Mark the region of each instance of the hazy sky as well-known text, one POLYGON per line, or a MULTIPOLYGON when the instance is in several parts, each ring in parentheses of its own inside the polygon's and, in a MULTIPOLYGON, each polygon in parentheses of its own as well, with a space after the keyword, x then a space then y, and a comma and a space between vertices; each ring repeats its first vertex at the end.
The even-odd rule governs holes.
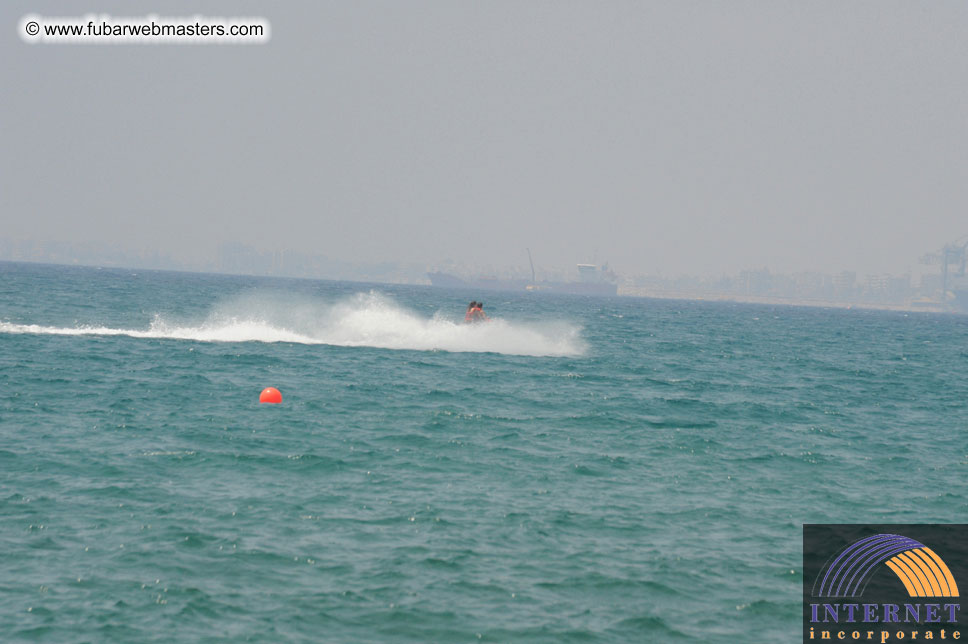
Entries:
POLYGON ((129 250, 154 249, 181 258, 210 256, 223 241, 319 253, 338 259, 526 265, 526 246, 544 266, 608 260, 619 273, 717 274, 764 266, 780 272, 850 269, 865 273, 916 270, 919 256, 968 233, 968 2, 776 2, 657 2, 351 2, 327 3, 33 2, 2 3, 0 134, 0 238, 69 241, 102 240, 129 250), (92 12, 122 16, 161 15, 264 16, 272 25, 271 42, 262 46, 28 45, 20 39, 16 24, 25 13, 77 16, 92 12))

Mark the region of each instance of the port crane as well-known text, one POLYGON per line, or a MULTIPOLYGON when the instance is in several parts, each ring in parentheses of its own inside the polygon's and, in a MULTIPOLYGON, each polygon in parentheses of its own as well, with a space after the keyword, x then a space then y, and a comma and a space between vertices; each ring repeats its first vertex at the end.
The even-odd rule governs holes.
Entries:
POLYGON ((931 265, 940 265, 942 277, 942 295, 941 299, 943 304, 948 303, 949 281, 950 277, 964 278, 966 273, 966 264, 968 249, 968 234, 936 251, 925 254, 920 259, 920 264, 931 265))

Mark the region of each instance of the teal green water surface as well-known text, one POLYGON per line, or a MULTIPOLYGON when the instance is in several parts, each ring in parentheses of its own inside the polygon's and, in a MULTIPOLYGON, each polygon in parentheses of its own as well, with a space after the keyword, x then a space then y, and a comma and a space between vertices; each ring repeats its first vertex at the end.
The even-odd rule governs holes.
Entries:
POLYGON ((468 293, 410 287, 2 263, 0 275, 0 640, 5 641, 100 642, 330 641, 339 642, 778 642, 800 640, 801 527, 804 522, 964 522, 968 383, 968 317, 638 299, 468 293), (463 325, 466 303, 483 297, 492 323, 463 325), (259 391, 269 385, 283 391, 282 405, 259 405, 259 391))

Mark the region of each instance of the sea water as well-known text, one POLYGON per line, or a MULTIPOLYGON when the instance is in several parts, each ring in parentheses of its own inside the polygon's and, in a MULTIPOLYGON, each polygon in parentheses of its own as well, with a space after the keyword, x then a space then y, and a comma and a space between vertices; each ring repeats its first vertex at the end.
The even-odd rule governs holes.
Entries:
POLYGON ((65 642, 282 641, 389 642, 792 642, 800 638, 801 528, 804 522, 964 522, 967 511, 968 319, 962 316, 699 302, 446 291, 433 288, 2 263, 0 267, 0 640, 65 642), (470 299, 483 299, 491 323, 465 326, 462 316, 470 299), (282 405, 259 405, 259 391, 270 385, 283 391, 282 405))

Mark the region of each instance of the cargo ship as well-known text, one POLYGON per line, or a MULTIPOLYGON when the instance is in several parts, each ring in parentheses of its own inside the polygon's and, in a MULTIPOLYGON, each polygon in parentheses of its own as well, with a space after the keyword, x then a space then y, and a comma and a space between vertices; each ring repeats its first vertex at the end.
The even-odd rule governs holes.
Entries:
POLYGON ((600 266, 593 264, 577 264, 579 280, 571 282, 545 281, 535 281, 532 266, 532 279, 520 278, 502 278, 483 276, 472 278, 464 278, 448 273, 436 271, 427 274, 433 286, 465 290, 470 292, 483 291, 528 292, 597 296, 617 296, 617 278, 607 265, 600 266))

